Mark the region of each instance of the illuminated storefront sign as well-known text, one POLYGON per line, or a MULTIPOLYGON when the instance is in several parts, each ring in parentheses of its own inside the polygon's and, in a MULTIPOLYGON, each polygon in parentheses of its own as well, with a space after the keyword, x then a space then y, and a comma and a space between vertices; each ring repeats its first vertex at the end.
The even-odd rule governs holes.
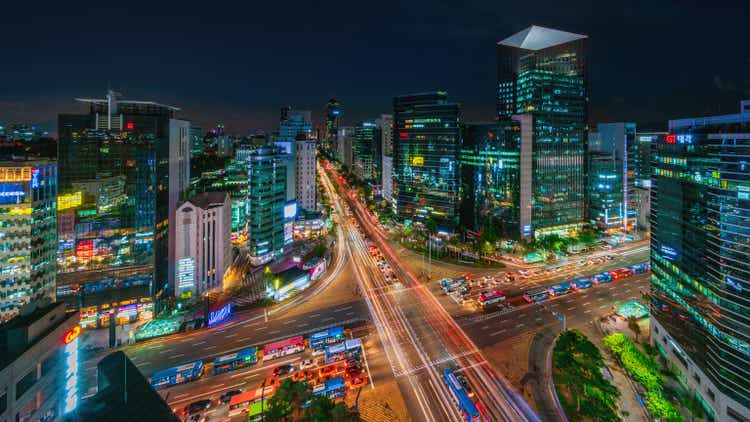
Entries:
POLYGON ((195 264, 193 258, 188 257, 178 260, 177 267, 177 286, 178 294, 182 293, 186 290, 192 290, 194 283, 195 264))
POLYGON ((63 340, 64 344, 65 375, 64 380, 64 407, 63 412, 68 413, 72 411, 77 407, 78 397, 78 346, 81 327, 77 325, 64 334, 63 340))
POLYGON ((57 210, 60 211, 80 206, 82 203, 82 192, 78 191, 73 193, 67 194, 63 194, 58 196, 57 205, 57 210))
POLYGON ((9 184, 0 184, 0 204, 16 204, 22 202, 26 194, 21 183, 11 183, 9 184))
POLYGON ((0 182, 27 182, 31 180, 31 167, 0 167, 0 182))
POLYGON ((287 219, 291 219, 296 217, 297 213, 297 203, 295 202, 291 202, 284 205, 283 214, 284 218, 287 219))
POLYGON ((232 305, 230 301, 217 310, 209 313, 208 326, 210 327, 222 322, 228 319, 231 315, 232 305))
POLYGON ((412 158, 412 165, 415 166, 424 166, 424 157, 418 156, 412 158))
POLYGON ((689 134, 667 134, 664 141, 668 144, 693 144, 693 135, 689 134))

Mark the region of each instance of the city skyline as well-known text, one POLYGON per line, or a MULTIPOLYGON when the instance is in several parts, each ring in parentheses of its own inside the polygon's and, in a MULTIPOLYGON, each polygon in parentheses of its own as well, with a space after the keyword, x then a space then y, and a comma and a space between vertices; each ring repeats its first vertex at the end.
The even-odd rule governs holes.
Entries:
POLYGON ((343 104, 345 125, 388 111, 392 96, 421 91, 448 90, 469 120, 487 120, 493 115, 495 66, 493 58, 495 43, 533 23, 591 36, 591 59, 600 69, 591 78, 591 110, 589 122, 634 121, 645 129, 662 129, 666 120, 683 115, 721 114, 733 109, 733 105, 750 91, 750 81, 745 77, 750 61, 741 46, 748 30, 736 20, 743 14, 729 5, 711 10, 716 18, 704 23, 702 8, 690 5, 674 6, 665 4, 613 7, 583 1, 578 8, 552 4, 516 5, 506 10, 487 2, 472 2, 455 11, 448 7, 414 3, 394 6, 398 13, 390 13, 388 6, 372 10, 362 19, 350 19, 358 12, 353 5, 333 5, 319 9, 300 5, 301 12, 287 18, 288 29, 282 30, 273 19, 250 19, 246 16, 276 16, 284 13, 271 4, 221 8, 216 19, 205 23, 200 9, 186 8, 175 23, 161 18, 167 11, 151 4, 147 16, 135 5, 96 5, 83 10, 74 6, 55 6, 33 13, 23 5, 11 4, 9 15, 33 15, 38 28, 18 38, 19 25, 11 21, 0 33, 15 42, 0 47, 6 57, 17 57, 20 64, 0 70, 0 119, 5 123, 24 121, 38 123, 54 133, 54 118, 58 112, 74 112, 70 99, 79 95, 96 95, 108 86, 134 97, 174 104, 185 110, 182 117, 207 127, 222 121, 231 133, 242 134, 275 127, 277 108, 285 104, 313 111, 313 120, 319 122, 326 100, 335 95, 343 104), (718 69, 698 60, 686 65, 668 58, 705 55, 728 66, 718 69), (363 62, 362 48, 376 54, 398 53, 399 61, 363 62), (85 17, 94 14, 109 17, 111 24, 95 31, 85 17), (150 43, 161 34, 181 42, 150 43), (45 66, 63 59, 67 64, 48 72, 45 66), (109 51, 110 42, 123 46, 116 54, 109 51), (70 48, 84 38, 89 48, 70 48), (270 62, 257 59, 270 54, 277 58, 270 62), (331 22, 324 31, 314 22, 331 22), (62 27, 77 27, 76 31, 61 31, 62 27), (32 47, 35 55, 20 54, 32 47), (344 69, 357 69, 341 78, 344 69), (668 97, 679 97, 680 102, 670 102, 668 97), (298 60, 306 64, 296 72, 298 60), (700 25, 701 31, 684 31, 700 25), (446 56, 456 60, 441 61, 446 56))

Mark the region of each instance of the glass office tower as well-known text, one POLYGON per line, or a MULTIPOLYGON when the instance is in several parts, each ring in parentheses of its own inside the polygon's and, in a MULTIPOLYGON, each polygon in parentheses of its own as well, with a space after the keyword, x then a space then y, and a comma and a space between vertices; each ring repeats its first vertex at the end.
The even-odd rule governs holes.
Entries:
POLYGON ((431 92, 394 97, 394 173, 396 181, 397 200, 396 207, 398 215, 402 220, 417 220, 432 216, 442 228, 452 230, 458 223, 457 212, 459 196, 458 153, 460 138, 460 104, 450 102, 446 92, 431 92))
POLYGON ((48 161, 0 161, 0 323, 16 316, 24 305, 43 298, 55 301, 55 276, 56 270, 55 255, 57 244, 56 229, 57 163, 48 161))
POLYGON ((671 362, 682 380, 706 408, 710 418, 721 421, 750 419, 750 292, 750 100, 739 114, 675 120, 669 122, 670 133, 655 145, 652 158, 652 202, 651 219, 652 305, 651 340, 671 362))
POLYGON ((279 148, 264 147, 252 151, 247 159, 248 183, 247 210, 247 228, 248 234, 247 243, 249 251, 250 262, 254 265, 260 265, 268 262, 283 251, 286 243, 285 236, 285 212, 287 176, 287 169, 285 161, 285 156, 279 148))
POLYGON ((376 173, 378 166, 380 147, 380 133, 374 121, 363 121, 355 127, 353 154, 353 173, 359 178, 364 181, 368 181, 377 180, 376 173))
POLYGON ((587 66, 587 36, 536 26, 531 27, 497 43, 498 72, 497 101, 498 117, 502 120, 518 114, 529 113, 533 118, 531 224, 529 234, 564 233, 580 227, 585 217, 585 158, 587 138, 588 101, 587 66))
POLYGON ((140 315, 149 317, 153 310, 149 298, 160 297, 171 290, 167 285, 174 282, 174 226, 169 224, 179 201, 185 198, 189 188, 190 122, 173 118, 178 108, 147 101, 120 100, 117 94, 110 91, 105 99, 77 99, 89 107, 88 114, 63 114, 59 116, 58 137, 59 197, 69 199, 66 206, 58 208, 57 296, 71 307, 81 309, 81 323, 86 326, 107 325, 111 316, 124 322, 136 319, 140 315))
POLYGON ((517 238, 519 234, 520 204, 520 173, 521 123, 512 121, 466 123, 462 125, 462 143, 460 151, 462 193, 461 197, 460 220, 463 228, 479 232, 485 223, 499 224, 499 229, 506 237, 517 238))

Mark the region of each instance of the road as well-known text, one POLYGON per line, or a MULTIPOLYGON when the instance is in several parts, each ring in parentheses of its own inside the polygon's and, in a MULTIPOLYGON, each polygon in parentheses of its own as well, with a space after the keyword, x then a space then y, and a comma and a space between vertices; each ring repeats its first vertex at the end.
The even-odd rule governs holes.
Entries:
MULTIPOLYGON (((349 206, 369 237, 380 248, 401 282, 388 284, 370 256, 359 227, 346 218, 341 220, 349 233, 350 251, 357 270, 357 277, 365 292, 370 310, 402 392, 409 404, 412 417, 418 420, 440 421, 447 420, 461 420, 440 377, 441 369, 452 367, 466 376, 473 387, 485 420, 539 420, 534 413, 507 381, 491 369, 481 353, 434 297, 399 260, 384 240, 381 229, 371 221, 371 217, 358 202, 346 197, 349 206)), ((325 172, 320 172, 323 183, 339 212, 345 216, 349 215, 325 172)), ((344 184, 341 191, 350 192, 344 184)))

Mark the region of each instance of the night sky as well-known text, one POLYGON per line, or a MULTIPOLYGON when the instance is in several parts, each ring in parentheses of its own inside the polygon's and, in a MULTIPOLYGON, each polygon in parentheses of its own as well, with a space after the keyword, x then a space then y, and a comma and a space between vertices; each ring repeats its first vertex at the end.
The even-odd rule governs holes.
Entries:
POLYGON ((631 120, 651 128, 665 127, 668 118, 737 112, 740 98, 750 98, 750 29, 747 4, 741 2, 649 1, 505 1, 499 0, 440 2, 409 0, 401 2, 346 2, 246 1, 229 4, 213 1, 169 3, 156 0, 141 3, 124 0, 91 2, 84 6, 58 1, 48 5, 30 1, 13 1, 4 4, 0 38, 0 122, 38 122, 55 131, 57 113, 79 110, 72 97, 102 97, 109 86, 131 99, 152 100, 181 107, 184 117, 207 127, 221 121, 233 134, 275 129, 280 105, 313 110, 316 122, 327 99, 334 95, 345 105, 344 124, 390 112, 393 95, 441 89, 463 105, 464 121, 493 119, 496 76, 495 42, 534 24, 590 35, 590 122, 631 120))

